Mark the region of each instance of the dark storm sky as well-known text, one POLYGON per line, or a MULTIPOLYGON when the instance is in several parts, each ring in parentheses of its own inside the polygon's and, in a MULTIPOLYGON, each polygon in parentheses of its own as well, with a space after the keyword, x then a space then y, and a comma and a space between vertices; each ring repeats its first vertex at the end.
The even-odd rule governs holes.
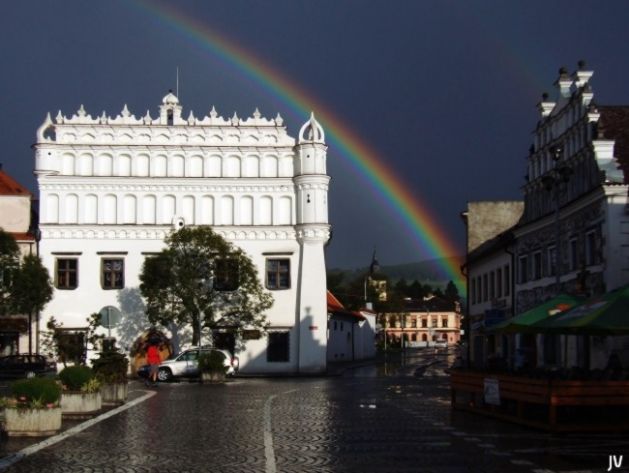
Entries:
MULTIPOLYGON (((551 92, 561 64, 573 71, 581 58, 596 72, 592 81, 597 103, 629 104, 629 4, 624 1, 495 1, 247 0, 213 1, 174 1, 180 11, 201 21, 259 57, 265 63, 278 70, 331 109, 382 157, 432 211, 440 225, 464 253, 464 229, 459 216, 469 200, 518 199, 525 171, 525 159, 538 116, 535 106, 543 91, 551 92)), ((256 105, 269 119, 279 111, 286 119, 289 130, 294 136, 301 124, 276 98, 135 3, 118 0, 100 2, 58 1, 5 2, 0 21, 0 33, 2 162, 6 171, 36 192, 31 146, 36 130, 48 111, 72 115, 82 103, 90 114, 117 115, 126 102, 135 115, 155 114, 166 90, 175 87, 175 68, 180 67, 180 97, 186 118, 191 108, 197 117, 205 115, 213 103, 223 116, 250 116, 256 105)), ((375 245, 381 265, 415 261, 435 257, 420 246, 373 191, 332 148, 328 155, 328 173, 333 177, 329 201, 334 237, 327 254, 329 267, 349 267, 368 264, 375 245)))

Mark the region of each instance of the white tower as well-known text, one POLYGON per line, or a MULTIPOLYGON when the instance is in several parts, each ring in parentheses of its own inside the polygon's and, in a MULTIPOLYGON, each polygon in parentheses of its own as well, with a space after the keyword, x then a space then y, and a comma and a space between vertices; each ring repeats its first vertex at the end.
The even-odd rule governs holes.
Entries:
POLYGON ((297 306, 299 330, 298 368, 300 372, 320 372, 326 369, 327 318, 327 308, 324 247, 330 236, 330 227, 328 223, 327 198, 328 186, 330 178, 326 173, 326 156, 327 150, 323 129, 311 113, 310 120, 303 125, 299 133, 294 162, 296 195, 297 238, 301 249, 297 292, 298 302, 297 306))

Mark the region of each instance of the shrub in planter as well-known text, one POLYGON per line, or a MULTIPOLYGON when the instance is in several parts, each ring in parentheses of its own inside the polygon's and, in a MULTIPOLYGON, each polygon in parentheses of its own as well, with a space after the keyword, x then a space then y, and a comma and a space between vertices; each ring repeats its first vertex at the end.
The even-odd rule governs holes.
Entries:
POLYGON ((52 435, 61 429, 61 409, 59 405, 61 394, 61 388, 57 382, 51 379, 41 378, 32 378, 24 380, 17 381, 11 386, 12 398, 2 398, 0 405, 5 410, 5 430, 9 436, 39 436, 52 435))
POLYGON ((228 369, 225 365, 225 355, 219 351, 212 350, 206 353, 202 353, 199 355, 198 362, 199 369, 201 373, 201 377, 202 381, 219 382, 224 380, 228 369))
POLYGON ((79 365, 65 368, 58 374, 64 388, 61 399, 61 406, 64 416, 77 418, 88 417, 94 414, 100 410, 102 406, 102 398, 100 392, 100 382, 89 367, 79 365))
POLYGON ((121 404, 125 402, 127 398, 128 392, 127 373, 129 361, 124 355, 113 350, 109 350, 100 353, 99 358, 92 361, 94 371, 97 378, 102 384, 101 391, 103 403, 108 404, 121 404))
POLYGON ((12 397, 18 401, 18 407, 30 408, 34 407, 37 408, 49 405, 58 405, 61 395, 61 388, 55 380, 48 378, 32 378, 28 379, 20 380, 14 382, 11 387, 12 397))
POLYGON ((99 354, 99 358, 92 360, 93 370, 99 380, 104 383, 120 383, 127 382, 128 361, 127 357, 120 353, 115 351, 105 351, 100 353, 99 354))
POLYGON ((92 369, 86 366, 78 365, 64 368, 59 374, 59 377, 65 390, 72 391, 80 391, 84 385, 94 378, 94 373, 92 369))

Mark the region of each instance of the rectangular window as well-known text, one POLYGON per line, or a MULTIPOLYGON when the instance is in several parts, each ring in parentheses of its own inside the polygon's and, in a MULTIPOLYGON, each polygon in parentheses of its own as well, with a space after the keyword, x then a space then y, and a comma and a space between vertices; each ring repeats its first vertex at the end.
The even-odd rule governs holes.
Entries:
POLYGON ((477 303, 481 303, 482 301, 482 280, 480 276, 478 277, 477 278, 477 299, 476 297, 477 303))
POLYGON ((438 319, 436 318, 432 318, 432 326, 433 328, 437 328, 438 326, 438 319))
POLYGON ((538 280, 542 278, 542 256, 541 252, 538 251, 533 254, 533 278, 534 280, 538 280))
POLYGON ((496 272, 492 271, 490 273, 490 300, 494 300, 496 296, 495 293, 495 273, 496 272))
POLYGON ((524 283, 528 282, 528 256, 521 256, 519 259, 519 281, 520 283, 524 283))
POLYGON ((476 280, 475 278, 471 278, 470 282, 471 286, 470 291, 471 298, 471 302, 472 304, 476 304, 476 280))
POLYGON ((117 258, 115 259, 102 259, 102 285, 103 289, 122 289, 124 286, 124 259, 117 258))
POLYGON ((63 258, 58 258, 56 261, 56 287, 59 289, 75 289, 78 285, 78 259, 74 258, 69 259, 63 258))
POLYGON ((505 296, 509 296, 510 294, 511 284, 510 269, 510 265, 505 265, 504 268, 504 292, 505 296))
POLYGON ((570 270, 573 271, 578 269, 578 257, 577 244, 577 240, 578 239, 574 238, 569 241, 570 270))
POLYGON ((422 318, 421 320, 421 324, 422 328, 427 328, 428 324, 427 318, 422 318))
POLYGON ((417 328, 417 319, 413 317, 412 319, 411 317, 411 325, 410 323, 411 328, 417 328))
POLYGON ((442 318, 442 326, 443 328, 447 328, 448 326, 448 319, 446 318, 442 318))
POLYGON ((272 289, 276 290, 281 289, 290 289, 290 259, 266 259, 266 285, 267 289, 272 289))
POLYGON ((486 302, 488 299, 488 276, 489 275, 485 274, 483 276, 483 302, 486 302))
POLYGON ((547 251, 547 264, 548 262, 547 270, 547 274, 550 276, 555 276, 557 268, 557 254, 555 246, 550 246, 547 251))
POLYGON ((268 335, 267 360, 269 362, 289 362, 289 332, 269 332, 268 335))
POLYGON ((234 259, 218 259, 215 263, 213 286, 216 291, 235 291, 239 286, 239 273, 238 262, 234 259))
POLYGON ((496 270, 496 286, 497 298, 501 298, 503 294, 502 285, 503 287, 502 271, 501 267, 496 270))
POLYGON ((585 244, 586 242, 586 265, 590 266, 598 263, 597 255, 597 250, 596 231, 591 231, 586 234, 585 244))

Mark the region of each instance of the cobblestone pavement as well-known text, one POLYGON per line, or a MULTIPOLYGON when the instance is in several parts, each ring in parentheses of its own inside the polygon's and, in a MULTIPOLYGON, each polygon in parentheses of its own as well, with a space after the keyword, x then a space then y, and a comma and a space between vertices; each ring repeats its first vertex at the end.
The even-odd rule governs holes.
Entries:
MULTIPOLYGON (((21 460, 7 470, 13 472, 382 472, 546 472, 607 471, 609 454, 624 454, 629 466, 629 446, 625 437, 620 435, 554 436, 466 413, 450 413, 447 379, 436 370, 424 370, 420 378, 411 364, 385 372, 384 367, 370 367, 349 371, 343 377, 296 379, 239 379, 217 386, 183 382, 158 386, 155 396, 127 410, 21 460)), ((4 440, 4 452, 22 448, 13 440, 4 440)), ((134 397, 146 388, 133 382, 134 397)))

